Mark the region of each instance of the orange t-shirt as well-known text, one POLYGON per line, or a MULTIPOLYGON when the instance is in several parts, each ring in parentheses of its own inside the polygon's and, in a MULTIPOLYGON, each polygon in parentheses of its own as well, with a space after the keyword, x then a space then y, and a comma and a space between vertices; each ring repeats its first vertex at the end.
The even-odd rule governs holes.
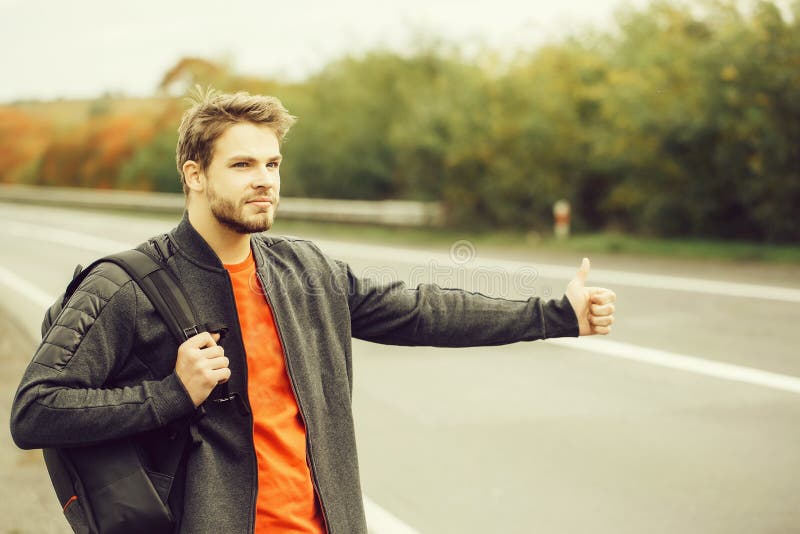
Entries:
POLYGON ((225 266, 231 278, 246 355, 248 372, 248 394, 253 416, 253 434, 258 466, 258 491, 255 530, 256 534, 281 532, 325 534, 324 524, 316 498, 307 461, 305 428, 292 388, 274 318, 256 274, 252 253, 243 263, 225 266))

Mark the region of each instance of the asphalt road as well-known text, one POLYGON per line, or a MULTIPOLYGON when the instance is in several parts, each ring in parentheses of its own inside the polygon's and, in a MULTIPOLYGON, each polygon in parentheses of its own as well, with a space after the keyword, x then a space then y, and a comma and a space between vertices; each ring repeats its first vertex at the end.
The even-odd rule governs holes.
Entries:
MULTIPOLYGON (((800 268, 610 257, 594 257, 590 282, 614 288, 618 295, 617 327, 608 339, 582 339, 572 344, 524 343, 501 347, 463 349, 403 348, 356 342, 354 406, 363 484, 374 532, 473 533, 800 533, 800 356, 793 335, 800 309, 800 268), (704 279, 699 283, 682 282, 674 277, 704 279)), ((5 420, 17 381, 33 350, 45 302, 62 291, 75 266, 169 228, 172 222, 53 208, 0 204, 0 329, 0 357, 7 368, 0 381, 0 414, 5 420)), ((476 251, 467 241, 445 250, 409 251, 319 240, 324 251, 351 264, 356 273, 419 282, 431 280, 505 297, 560 295, 580 258, 545 256, 532 249, 530 255, 476 251)), ((0 460, 4 482, 0 487, 0 532, 66 532, 38 453, 17 451, 6 432, 0 435, 0 460)))

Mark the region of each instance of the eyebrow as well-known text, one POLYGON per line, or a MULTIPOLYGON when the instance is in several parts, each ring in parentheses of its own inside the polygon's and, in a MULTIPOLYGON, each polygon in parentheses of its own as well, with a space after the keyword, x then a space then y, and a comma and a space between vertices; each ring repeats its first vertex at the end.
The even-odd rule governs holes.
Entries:
MULTIPOLYGON (((226 162, 229 163, 236 161, 241 161, 254 162, 258 159, 249 155, 237 155, 227 159, 226 162)), ((279 154, 271 156, 267 160, 268 162, 281 161, 283 156, 279 154)))

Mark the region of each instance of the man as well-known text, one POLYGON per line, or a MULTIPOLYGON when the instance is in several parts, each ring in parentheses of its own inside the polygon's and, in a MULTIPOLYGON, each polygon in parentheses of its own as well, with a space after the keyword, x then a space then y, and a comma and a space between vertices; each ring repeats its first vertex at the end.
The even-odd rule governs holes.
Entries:
MULTIPOLYGON (((208 93, 186 112, 179 130, 177 162, 186 196, 186 211, 180 224, 169 233, 169 266, 184 285, 202 321, 228 327, 224 343, 216 333, 202 332, 175 348, 166 329, 140 289, 118 267, 104 263, 84 281, 52 328, 69 342, 53 343, 49 332, 24 376, 12 409, 12 434, 22 448, 78 446, 157 432, 176 421, 196 416, 193 440, 187 452, 181 505, 171 502, 180 525, 175 530, 186 533, 305 532, 366 533, 351 409, 351 337, 399 345, 471 346, 501 344, 550 337, 607 334, 612 327, 615 296, 611 290, 583 287, 590 268, 586 259, 561 300, 510 301, 423 284, 412 290, 399 283, 382 284, 355 276, 346 264, 327 257, 311 242, 262 234, 272 226, 279 200, 280 143, 295 120, 275 98, 259 96, 208 93)), ((79 522, 80 502, 65 503, 79 522)))

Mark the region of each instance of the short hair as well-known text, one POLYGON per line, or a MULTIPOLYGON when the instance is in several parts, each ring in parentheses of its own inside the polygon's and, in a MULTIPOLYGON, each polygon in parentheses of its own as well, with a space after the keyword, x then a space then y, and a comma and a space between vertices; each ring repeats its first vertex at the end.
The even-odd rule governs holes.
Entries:
POLYGON ((183 168, 185 162, 191 160, 197 162, 201 170, 205 171, 212 160, 215 141, 232 125, 244 122, 248 122, 258 125, 266 125, 272 128, 280 144, 296 120, 276 97, 261 95, 251 95, 247 92, 221 93, 209 88, 204 91, 200 87, 190 99, 193 106, 184 112, 178 131, 178 141, 176 151, 176 162, 184 193, 188 193, 183 168))

